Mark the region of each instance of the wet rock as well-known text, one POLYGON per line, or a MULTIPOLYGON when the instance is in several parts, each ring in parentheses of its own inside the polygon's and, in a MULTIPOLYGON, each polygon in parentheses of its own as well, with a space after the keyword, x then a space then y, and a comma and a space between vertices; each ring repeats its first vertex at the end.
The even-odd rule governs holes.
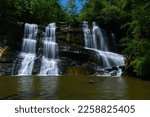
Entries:
POLYGON ((95 70, 98 71, 93 75, 97 76, 102 75, 108 75, 110 71, 109 72, 107 68, 107 70, 105 69, 97 69, 99 70, 95 70))
POLYGON ((110 75, 113 76, 117 76, 117 70, 114 70, 110 72, 110 75))
POLYGON ((104 69, 99 69, 98 71, 97 69, 97 74, 102 75, 106 72, 105 71, 104 69))
POLYGON ((119 68, 123 71, 125 71, 125 66, 119 66, 119 68))
POLYGON ((4 62, 6 63, 0 63, 0 75, 11 75, 12 69, 12 63, 6 62, 8 63, 4 62))
POLYGON ((112 72, 114 70, 118 70, 118 67, 114 66, 112 68, 112 72))
POLYGON ((92 84, 94 83, 94 80, 89 80, 89 83, 92 84))

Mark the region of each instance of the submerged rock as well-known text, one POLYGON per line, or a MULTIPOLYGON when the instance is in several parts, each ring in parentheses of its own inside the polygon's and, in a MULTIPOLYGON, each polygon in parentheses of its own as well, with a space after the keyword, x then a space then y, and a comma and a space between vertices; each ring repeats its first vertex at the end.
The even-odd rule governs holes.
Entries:
POLYGON ((92 84, 94 83, 94 80, 89 80, 89 83, 92 84))

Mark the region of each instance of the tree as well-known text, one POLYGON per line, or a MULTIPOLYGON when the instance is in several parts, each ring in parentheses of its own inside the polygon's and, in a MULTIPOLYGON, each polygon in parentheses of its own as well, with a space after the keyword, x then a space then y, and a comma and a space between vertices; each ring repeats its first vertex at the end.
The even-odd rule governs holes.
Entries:
POLYGON ((150 36, 149 38, 150 30, 150 12, 149 14, 150 8, 150 1, 144 0, 145 1, 133 0, 131 1, 130 20, 128 20, 124 26, 125 27, 129 30, 126 31, 128 32, 127 39, 122 39, 122 45, 126 46, 123 52, 126 55, 127 59, 126 64, 127 62, 127 73, 132 66, 133 70, 132 72, 135 73, 136 76, 140 76, 143 77, 148 78, 150 74, 149 74, 148 70, 150 65, 149 56, 150 58, 150 49, 149 51, 150 43, 150 36))
POLYGON ((60 3, 60 0, 17 0, 16 5, 17 10, 16 11, 16 15, 19 17, 17 18, 25 22, 44 23, 47 22, 55 22, 59 20, 59 19, 63 20, 64 18, 63 14, 64 14, 62 7, 60 3))
POLYGON ((65 9, 66 15, 66 21, 73 24, 75 21, 76 23, 77 11, 76 0, 68 0, 67 4, 66 5, 64 11, 65 9))

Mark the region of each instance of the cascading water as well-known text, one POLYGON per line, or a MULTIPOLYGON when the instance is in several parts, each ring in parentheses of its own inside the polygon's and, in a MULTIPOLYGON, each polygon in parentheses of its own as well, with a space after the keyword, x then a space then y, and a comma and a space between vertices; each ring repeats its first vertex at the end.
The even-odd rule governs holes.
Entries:
POLYGON ((56 28, 56 24, 54 23, 50 23, 46 28, 46 32, 44 33, 43 46, 43 53, 41 66, 39 75, 51 75, 55 76, 59 75, 58 70, 59 72, 58 66, 58 62, 57 64, 58 58, 57 60, 58 56, 57 54, 58 52, 58 45, 57 47, 55 32, 56 28))
POLYGON ((118 67, 120 66, 124 66, 124 59, 125 59, 122 55, 115 53, 109 52, 107 41, 104 37, 101 30, 98 25, 94 22, 93 23, 92 34, 89 28, 88 27, 88 22, 84 21, 86 22, 83 22, 83 28, 85 44, 85 48, 88 49, 95 51, 97 54, 98 59, 97 68, 97 73, 96 73, 97 75, 110 76, 120 76, 122 72, 122 70, 118 67), (112 69, 113 67, 118 68, 114 70, 109 72, 108 69, 112 69))
POLYGON ((85 43, 85 47, 92 48, 94 48, 92 47, 96 45, 94 41, 96 41, 92 39, 92 35, 90 29, 88 27, 88 22, 84 22, 83 25, 84 39, 85 43))
POLYGON ((25 26, 24 36, 23 40, 22 51, 20 55, 21 59, 22 57, 21 65, 18 71, 18 75, 31 75, 32 73, 33 68, 34 64, 34 60, 36 56, 36 37, 38 29, 38 26, 35 24, 30 24, 26 23, 25 26))
POLYGON ((97 25, 96 22, 93 22, 93 30, 92 28, 93 35, 93 39, 95 43, 94 42, 93 48, 104 51, 108 51, 108 46, 107 41, 104 37, 101 30, 97 25))

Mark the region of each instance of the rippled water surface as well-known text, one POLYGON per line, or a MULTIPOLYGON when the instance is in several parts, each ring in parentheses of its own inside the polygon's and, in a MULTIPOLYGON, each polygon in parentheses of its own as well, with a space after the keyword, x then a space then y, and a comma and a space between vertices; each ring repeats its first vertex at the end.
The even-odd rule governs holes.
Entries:
POLYGON ((80 100, 84 100, 88 99, 89 100, 114 99, 150 99, 150 81, 144 81, 139 79, 131 78, 123 78, 107 77, 85 76, 66 76, 52 77, 30 76, 0 76, 0 99, 36 99, 53 100, 57 99, 58 100, 73 100, 71 99, 80 100))

